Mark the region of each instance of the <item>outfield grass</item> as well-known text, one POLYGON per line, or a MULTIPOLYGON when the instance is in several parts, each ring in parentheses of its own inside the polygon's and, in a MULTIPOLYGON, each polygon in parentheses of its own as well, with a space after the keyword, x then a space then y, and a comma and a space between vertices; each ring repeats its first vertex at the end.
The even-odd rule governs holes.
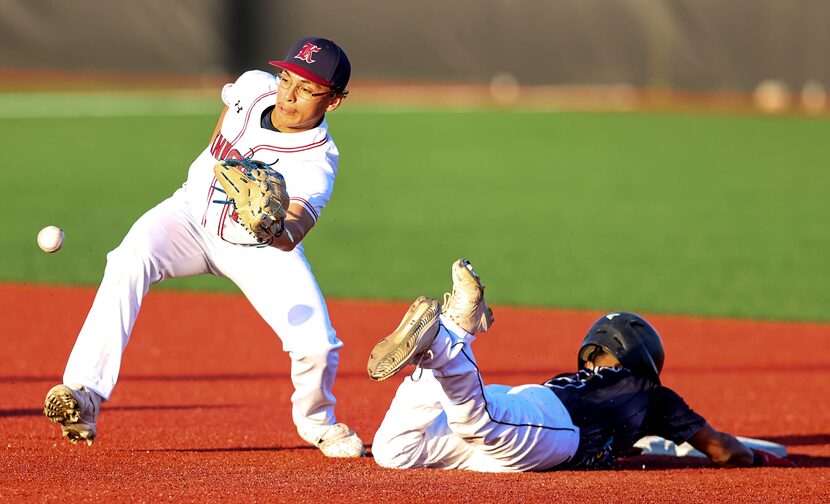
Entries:
MULTIPOLYGON (((306 242, 307 254, 328 297, 407 299, 423 294, 438 295, 449 286, 449 264, 460 255, 471 258, 488 285, 488 297, 496 303, 799 320, 830 321, 826 303, 830 296, 830 206, 827 202, 828 119, 501 111, 376 110, 346 106, 328 119, 343 156, 334 198, 306 242)), ((207 142, 220 106, 212 102, 155 101, 126 107, 122 116, 107 116, 106 107, 51 95, 43 100, 61 113, 24 120, 9 103, 19 103, 19 95, 0 101, 0 133, 7 148, 6 194, 3 200, 0 281, 98 284, 107 251, 116 246, 136 217, 180 186, 190 162, 207 142), (68 234, 64 251, 49 256, 37 250, 34 235, 46 224, 60 224, 68 234)), ((164 282, 170 288, 233 290, 227 280, 202 277, 164 282)))

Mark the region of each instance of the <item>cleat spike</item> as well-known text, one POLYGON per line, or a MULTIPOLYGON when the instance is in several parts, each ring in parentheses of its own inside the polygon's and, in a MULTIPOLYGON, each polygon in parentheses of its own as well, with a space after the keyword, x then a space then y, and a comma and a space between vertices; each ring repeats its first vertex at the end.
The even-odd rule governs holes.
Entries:
POLYGON ((57 385, 48 392, 44 404, 44 414, 51 422, 60 424, 62 436, 67 438, 72 444, 76 444, 80 440, 86 440, 88 445, 96 437, 96 423, 100 408, 101 397, 81 385, 57 385))

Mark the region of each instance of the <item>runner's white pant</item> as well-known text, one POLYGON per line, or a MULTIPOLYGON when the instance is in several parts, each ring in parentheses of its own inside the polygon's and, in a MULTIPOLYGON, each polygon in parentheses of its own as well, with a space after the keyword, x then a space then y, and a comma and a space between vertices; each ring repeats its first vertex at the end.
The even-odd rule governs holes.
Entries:
POLYGON ((295 390, 292 396, 292 417, 302 437, 311 442, 335 422, 334 410, 335 398, 331 392, 338 364, 338 350, 342 345, 331 326, 325 302, 300 246, 289 253, 273 248, 248 247, 231 244, 208 232, 193 218, 181 188, 172 196, 147 212, 134 224, 120 245, 107 255, 107 264, 102 282, 69 358, 63 379, 65 383, 82 384, 108 400, 118 378, 122 357, 143 299, 151 285, 164 279, 209 273, 229 278, 237 285, 270 327, 276 332, 291 360, 291 377, 295 390))
POLYGON ((422 364, 433 369, 418 369, 401 384, 373 441, 372 449, 375 460, 381 466, 393 468, 431 468, 464 469, 487 472, 539 471, 553 468, 576 454, 579 438, 579 429, 573 425, 568 411, 552 391, 541 385, 526 385, 514 387, 499 385, 484 386, 469 344, 473 337, 441 315, 441 328, 431 347, 435 358, 422 364))

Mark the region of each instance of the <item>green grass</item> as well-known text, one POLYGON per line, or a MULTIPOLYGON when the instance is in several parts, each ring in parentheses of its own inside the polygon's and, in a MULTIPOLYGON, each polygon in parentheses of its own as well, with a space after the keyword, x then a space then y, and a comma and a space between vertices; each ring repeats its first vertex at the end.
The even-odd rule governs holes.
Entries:
MULTIPOLYGON (((471 258, 488 285, 488 296, 494 303, 799 320, 830 321, 826 303, 830 296, 830 206, 827 202, 830 123, 827 119, 500 111, 382 111, 346 106, 328 118, 342 155, 334 198, 306 242, 307 253, 327 297, 409 299, 421 294, 439 295, 450 286, 449 264, 460 255, 471 258)), ((204 145, 214 125, 218 105, 203 101, 174 110, 169 103, 157 103, 122 117, 86 117, 71 104, 61 107, 63 117, 20 119, 0 104, 0 133, 7 148, 0 256, 0 281, 98 284, 106 252, 116 246, 136 217, 174 191, 185 178, 187 166, 204 145), (51 256, 39 252, 34 242, 37 231, 46 224, 60 224, 68 234, 65 249, 51 256)), ((170 288, 233 290, 229 280, 200 277, 164 282, 170 288)))

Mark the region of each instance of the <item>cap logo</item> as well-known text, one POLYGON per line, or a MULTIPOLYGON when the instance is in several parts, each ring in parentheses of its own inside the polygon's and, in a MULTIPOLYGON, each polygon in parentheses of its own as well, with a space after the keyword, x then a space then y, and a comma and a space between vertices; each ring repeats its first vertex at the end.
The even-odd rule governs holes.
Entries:
POLYGON ((309 64, 316 62, 316 60, 312 59, 313 55, 321 50, 321 48, 315 45, 310 43, 306 43, 300 50, 296 56, 294 56, 294 59, 299 59, 309 64))
POLYGON ((607 320, 612 320, 616 317, 620 315, 619 313, 610 313, 606 315, 605 314, 605 318, 609 319, 607 320))

